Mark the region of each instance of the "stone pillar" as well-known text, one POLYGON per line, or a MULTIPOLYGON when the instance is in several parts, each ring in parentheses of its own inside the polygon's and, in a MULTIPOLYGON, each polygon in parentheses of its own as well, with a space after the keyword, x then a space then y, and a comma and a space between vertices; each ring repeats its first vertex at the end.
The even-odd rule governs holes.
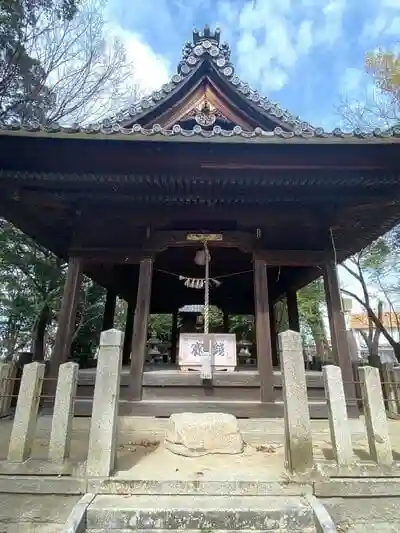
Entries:
POLYGON ((287 308, 288 314, 289 330, 300 332, 300 325, 298 305, 297 298, 297 293, 293 290, 289 290, 286 294, 287 308))
POLYGON ((173 314, 172 326, 171 333, 171 362, 172 364, 176 364, 177 353, 178 343, 178 324, 179 312, 177 309, 173 314))
POLYGON ((82 277, 82 262, 81 258, 72 256, 69 260, 68 268, 61 307, 58 317, 58 324, 53 351, 49 366, 48 378, 54 378, 54 381, 47 381, 45 387, 46 393, 50 395, 54 394, 56 389, 56 379, 58 375, 59 366, 67 360, 70 354, 73 335, 75 330, 76 313, 82 277))
POLYGON ((9 446, 7 460, 11 462, 22 462, 28 459, 31 453, 33 443, 36 429, 37 418, 45 369, 45 364, 36 362, 32 362, 24 366, 12 429, 9 446))
POLYGON ((335 364, 339 365, 342 371, 346 401, 356 406, 356 395, 351 358, 350 353, 343 309, 342 305, 338 278, 336 265, 330 262, 325 265, 324 278, 324 283, 331 337, 332 351, 335 364))
POLYGON ((380 465, 390 466, 393 462, 392 450, 389 435, 389 431, 388 422, 385 409, 379 371, 376 367, 365 366, 359 368, 359 374, 364 411, 365 421, 371 458, 380 465))
POLYGON ((289 330, 279 334, 283 391, 285 426, 285 459, 288 470, 298 473, 305 472, 313 467, 313 460, 312 437, 306 383, 306 379, 300 334, 289 330))
POLYGON ((147 336, 150 308, 153 262, 151 258, 145 258, 140 263, 138 288, 134 322, 130 376, 130 390, 132 400, 142 400, 142 385, 145 360, 147 343, 147 336))
POLYGON ((123 333, 114 329, 101 333, 100 347, 98 356, 90 431, 87 464, 87 476, 106 477, 110 476, 115 467, 118 412, 122 363, 122 351, 123 333))
POLYGON ((260 376, 260 394, 262 402, 274 402, 275 398, 273 384, 273 374, 272 353, 270 323, 270 316, 268 290, 267 270, 265 261, 258 259, 255 255, 254 260, 254 279, 256 335, 257 363, 260 376))
POLYGON ((62 462, 69 457, 72 432, 72 425, 74 414, 74 403, 76 394, 78 378, 79 364, 72 362, 67 362, 60 366, 59 371, 55 401, 52 420, 52 424, 48 456, 50 461, 58 462, 62 462))
POLYGON ((102 331, 106 331, 112 329, 114 326, 115 313, 116 309, 116 304, 117 298, 115 293, 107 291, 105 304, 104 310, 102 327, 102 331))
POLYGON ((123 358, 122 362, 123 366, 129 366, 131 358, 132 342, 133 333, 134 315, 134 308, 133 304, 129 303, 127 309, 125 329, 123 349, 123 358))
POLYGON ((325 391, 327 399, 329 421, 332 446, 337 464, 341 466, 348 465, 354 462, 353 447, 352 448, 351 432, 347 412, 341 369, 337 366, 333 365, 327 365, 322 368, 325 391))

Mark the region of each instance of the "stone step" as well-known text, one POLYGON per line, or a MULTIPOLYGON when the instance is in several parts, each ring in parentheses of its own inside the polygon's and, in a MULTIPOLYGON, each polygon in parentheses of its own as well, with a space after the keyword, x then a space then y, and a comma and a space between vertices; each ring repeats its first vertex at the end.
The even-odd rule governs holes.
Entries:
POLYGON ((315 533, 313 510, 307 500, 301 497, 244 496, 211 496, 175 495, 171 496, 161 495, 120 496, 110 495, 97 495, 87 510, 87 533, 102 533, 116 531, 123 533, 134 530, 152 530, 158 533, 165 531, 217 530, 232 531, 273 531, 277 533, 315 533))

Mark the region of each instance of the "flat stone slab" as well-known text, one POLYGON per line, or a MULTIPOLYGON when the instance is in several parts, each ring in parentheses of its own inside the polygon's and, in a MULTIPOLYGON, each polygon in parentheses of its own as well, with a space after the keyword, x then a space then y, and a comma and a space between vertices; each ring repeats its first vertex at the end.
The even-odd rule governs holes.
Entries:
POLYGON ((204 496, 143 496, 106 496, 102 495, 96 497, 87 510, 87 530, 119 531, 140 529, 197 530, 203 529, 208 531, 221 530, 305 531, 314 525, 312 508, 305 499, 293 497, 276 497, 254 496, 250 497, 204 496))
POLYGON ((164 444, 167 449, 176 454, 191 457, 197 457, 209 454, 239 454, 243 452, 244 443, 239 428, 237 419, 232 415, 224 413, 177 413, 170 416, 168 425, 166 429, 164 444))

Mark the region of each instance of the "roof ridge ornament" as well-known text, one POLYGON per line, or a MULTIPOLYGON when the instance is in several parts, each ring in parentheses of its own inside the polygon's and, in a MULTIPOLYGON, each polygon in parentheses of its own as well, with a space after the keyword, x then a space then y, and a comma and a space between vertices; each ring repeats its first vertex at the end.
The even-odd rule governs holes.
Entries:
POLYGON ((109 127, 113 124, 119 124, 124 127, 132 125, 133 120, 140 123, 142 116, 146 116, 147 112, 154 108, 167 99, 170 95, 183 86, 192 73, 197 70, 204 61, 208 61, 219 74, 244 98, 254 106, 258 107, 260 112, 276 118, 284 129, 290 130, 299 129, 305 132, 312 132, 316 129, 310 124, 302 120, 266 97, 262 97, 259 92, 253 89, 239 78, 235 73, 234 67, 230 61, 231 55, 231 49, 227 43, 221 43, 221 30, 217 27, 213 32, 207 24, 203 31, 194 30, 192 40, 185 43, 182 52, 182 58, 177 68, 177 73, 173 75, 169 82, 165 84, 158 90, 149 95, 112 117, 103 121, 103 126, 109 127))

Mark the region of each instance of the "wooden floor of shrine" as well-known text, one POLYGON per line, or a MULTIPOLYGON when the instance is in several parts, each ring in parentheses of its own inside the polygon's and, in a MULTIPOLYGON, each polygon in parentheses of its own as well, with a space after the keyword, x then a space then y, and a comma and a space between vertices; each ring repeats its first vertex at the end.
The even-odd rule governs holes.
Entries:
MULTIPOLYGON (((200 373, 195 371, 183 372, 169 365, 158 365, 146 366, 143 379, 143 399, 139 402, 131 402, 129 396, 129 368, 123 368, 121 377, 120 400, 120 415, 167 417, 176 412, 227 412, 241 418, 283 417, 282 378, 280 370, 276 369, 273 376, 276 398, 274 403, 265 404, 260 402, 260 378, 257 369, 245 366, 233 372, 214 372, 212 386, 204 386, 200 377, 200 373)), ((322 373, 317 371, 306 371, 306 377, 311 418, 327 418, 327 409, 323 384, 322 373)), ((85 369, 79 371, 77 399, 75 403, 75 416, 90 416, 95 378, 95 369, 85 369)))

